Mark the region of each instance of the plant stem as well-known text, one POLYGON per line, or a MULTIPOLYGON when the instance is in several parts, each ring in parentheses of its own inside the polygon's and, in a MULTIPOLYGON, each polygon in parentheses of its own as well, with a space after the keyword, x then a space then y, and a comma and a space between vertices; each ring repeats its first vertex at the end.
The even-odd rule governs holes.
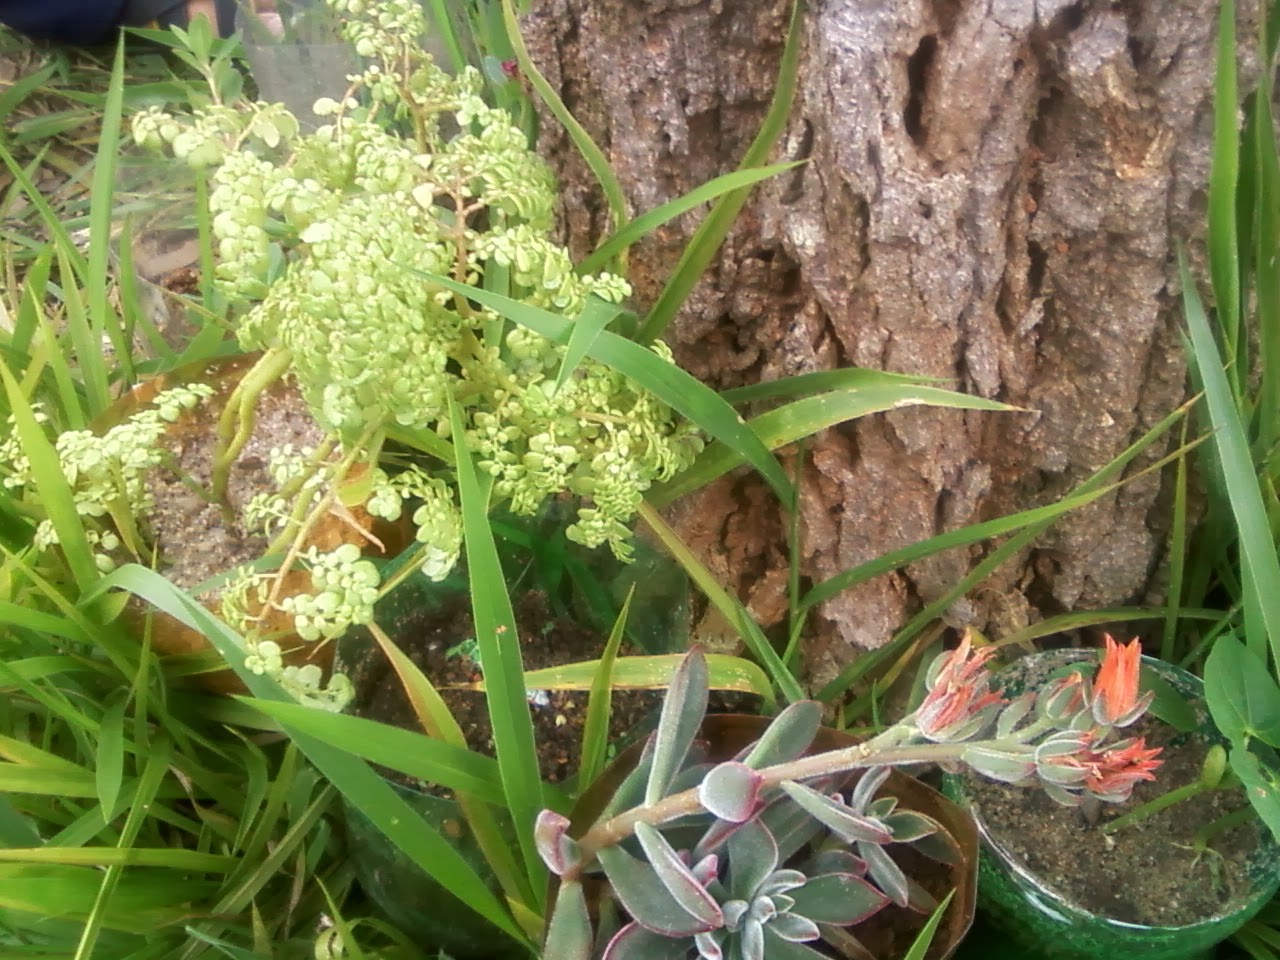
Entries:
MULTIPOLYGON (((758 770, 761 793, 786 781, 799 781, 871 766, 900 766, 913 763, 940 763, 959 760, 972 743, 927 743, 897 744, 904 732, 901 727, 894 727, 875 739, 845 748, 804 757, 758 770)), ((584 863, 589 862, 599 849, 622 842, 633 834, 637 823, 642 822, 655 826, 705 810, 695 787, 665 798, 654 804, 625 811, 591 828, 579 841, 584 863)))
POLYGON ((212 469, 212 491, 216 500, 228 510, 227 489, 232 465, 252 434, 254 422, 254 408, 259 397, 270 385, 283 376, 288 369, 292 359, 291 351, 280 348, 272 348, 264 353, 231 392, 218 422, 218 441, 212 469))

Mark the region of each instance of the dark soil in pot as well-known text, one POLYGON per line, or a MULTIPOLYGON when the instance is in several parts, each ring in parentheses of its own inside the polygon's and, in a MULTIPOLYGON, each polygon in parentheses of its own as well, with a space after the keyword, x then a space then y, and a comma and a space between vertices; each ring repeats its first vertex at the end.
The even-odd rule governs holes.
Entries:
MULTIPOLYGON (((396 620, 394 639, 403 652, 432 680, 459 724, 471 750, 493 756, 494 749, 485 693, 455 687, 481 680, 477 652, 469 653, 475 635, 468 593, 455 589, 414 614, 396 620)), ((515 599, 514 607, 523 663, 527 671, 600 658, 606 638, 573 620, 551 614, 545 593, 529 591, 515 599)), ((544 781, 559 784, 575 775, 580 755, 588 700, 588 690, 538 691, 530 691, 529 706, 544 781)), ((340 658, 356 689, 353 710, 362 717, 413 730, 422 729, 392 666, 375 646, 362 657, 344 643, 340 658)), ((663 691, 614 689, 611 702, 610 742, 622 745, 647 733, 655 723, 663 691)), ((750 709, 756 705, 756 697, 720 694, 717 705, 720 709, 750 709)), ((425 790, 429 785, 383 770, 392 781, 425 790)), ((624 643, 621 654, 639 654, 624 643)))
POLYGON ((1249 803, 1238 789, 1206 792, 1109 834, 1099 829, 1108 822, 1170 790, 1198 780, 1209 746, 1201 740, 1187 738, 1162 722, 1144 717, 1125 732, 1146 737, 1148 745, 1164 747, 1156 780, 1139 784, 1129 801, 1121 805, 1103 804, 1094 809, 1062 807, 1038 789, 1012 787, 972 776, 967 788, 992 832, 1012 855, 1049 882, 1067 899, 1092 912, 1124 922, 1155 926, 1182 926, 1214 915, 1237 894, 1233 884, 1246 877, 1248 860, 1259 843, 1256 819, 1212 836, 1207 852, 1193 849, 1198 830, 1249 803))

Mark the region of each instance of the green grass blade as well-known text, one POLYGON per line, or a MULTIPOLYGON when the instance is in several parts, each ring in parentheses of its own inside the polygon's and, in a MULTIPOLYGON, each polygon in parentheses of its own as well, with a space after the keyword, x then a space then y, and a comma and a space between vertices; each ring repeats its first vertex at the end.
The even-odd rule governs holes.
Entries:
POLYGON ((511 0, 501 0, 504 25, 520 70, 553 115, 561 124, 599 183, 609 208, 615 232, 621 230, 628 222, 627 206, 624 193, 606 157, 587 132, 566 107, 554 89, 538 71, 531 59, 523 40, 511 0))
MULTIPOLYGON (((1253 445, 1255 460, 1266 464, 1280 442, 1280 157, 1277 152, 1276 135, 1270 97, 1255 93, 1248 142, 1251 148, 1248 156, 1254 196, 1252 268, 1259 364, 1257 394, 1254 406, 1257 424, 1253 445)), ((1262 59, 1259 72, 1260 90, 1270 90, 1274 78, 1270 59, 1262 59)), ((1265 34, 1260 38, 1259 51, 1265 51, 1268 45, 1265 34)), ((1272 477, 1276 477, 1278 468, 1274 465, 1266 472, 1272 477)), ((1265 32, 1266 17, 1260 19, 1260 28, 1265 32)), ((1248 235, 1241 235, 1243 242, 1249 242, 1248 235)), ((1274 496, 1270 505, 1275 509, 1274 496)))
POLYGON ((450 790, 463 791, 488 803, 503 804, 503 794, 496 764, 489 758, 421 734, 354 716, 330 713, 298 704, 241 698, 242 702, 278 721, 283 725, 345 752, 421 780, 438 784, 450 790))
POLYGON ((638 216, 603 242, 586 258, 576 268, 579 275, 587 275, 607 268, 630 247, 656 228, 728 192, 749 187, 761 181, 795 168, 805 161, 795 161, 748 169, 741 169, 715 178, 680 196, 638 216))
MULTIPOLYGON (((118 315, 109 302, 109 255, 112 245, 113 206, 120 138, 125 62, 124 38, 122 34, 118 40, 116 54, 103 109, 102 123, 99 129, 99 143, 93 167, 90 209, 89 241, 86 268, 86 304, 91 328, 97 335, 100 343, 104 334, 109 338, 122 373, 128 382, 134 381, 131 344, 127 341, 118 315)), ((93 417, 101 413, 105 407, 90 407, 93 417)))
MULTIPOLYGON (((520 944, 527 944, 527 938, 469 863, 378 776, 365 761, 330 746, 286 725, 286 732, 324 776, 415 864, 451 891, 457 898, 520 944)), ((254 695, 264 700, 287 701, 287 694, 273 681, 245 668, 243 640, 195 601, 153 571, 136 564, 124 565, 103 579, 93 594, 117 588, 127 590, 201 633, 211 641, 229 665, 254 695)))
POLYGON ((581 314, 573 324, 554 386, 558 391, 588 353, 589 349, 599 333, 604 330, 624 310, 622 306, 608 302, 595 295, 590 295, 581 314))
MULTIPOLYGON (((126 853, 134 846, 136 838, 160 789, 161 783, 168 773, 168 762, 171 755, 171 741, 166 737, 158 737, 150 750, 117 847, 126 853)), ((98 937, 105 920, 108 905, 122 877, 123 864, 114 862, 108 867, 78 945, 74 960, 87 960, 94 952, 98 937)))
POLYGON ((936 378, 853 367, 811 372, 725 390, 720 394, 725 401, 735 406, 751 402, 792 398, 837 390, 897 386, 943 386, 946 381, 936 378))
POLYGON ((182 849, 125 847, 99 848, 78 848, 47 846, 0 849, 0 862, 45 863, 108 867, 113 866, 128 866, 165 868, 179 871, 203 873, 229 873, 238 863, 236 857, 182 849))
POLYGON ((488 520, 488 489, 481 487, 466 443, 461 411, 450 398, 451 433, 455 439, 457 479, 463 520, 466 561, 470 580, 473 614, 481 665, 488 684, 487 701, 497 759, 505 795, 538 911, 545 907, 546 870, 533 839, 534 822, 541 808, 541 775, 524 679, 519 637, 497 550, 488 520))
POLYGON ((97 759, 95 771, 99 801, 105 810, 113 810, 120 792, 124 775, 124 724, 126 700, 121 697, 104 712, 99 733, 97 759))
MULTIPOLYGON (((847 689, 889 657, 897 655, 958 597, 980 582, 1001 565, 1029 545, 1055 521, 1056 517, 1047 515, 1042 519, 1025 526, 996 548, 955 585, 913 617, 889 642, 855 660, 815 695, 815 699, 826 702, 842 697, 847 689)), ((1076 487, 1072 498, 1091 498, 1101 488, 1111 485, 1127 465, 1187 414, 1188 405, 1184 405, 1168 415, 1127 448, 1076 487)), ((1162 468, 1166 463, 1184 455, 1187 448, 1180 448, 1128 478, 1125 483, 1162 468)), ((807 596, 801 610, 811 605, 807 596)), ((1050 504, 1048 509, 1052 512, 1055 505, 1050 504)))
MULTIPOLYGON (((608 739, 617 654, 623 637, 634 591, 634 584, 624 602, 622 610, 613 625, 600 659, 596 664, 589 681, 590 687, 578 772, 578 784, 583 785, 594 783, 607 763, 608 739)), ((538 671, 528 671, 525 676, 526 685, 538 689, 547 689, 536 676, 538 671)))
MULTIPOLYGON (((1177 660, 1178 610, 1185 596, 1186 558, 1188 538, 1187 494, 1188 462, 1186 458, 1180 458, 1176 464, 1174 482, 1174 497, 1169 546, 1169 584, 1166 595, 1167 614, 1163 625, 1160 658, 1170 662, 1177 660)), ((1186 443, 1188 422, 1184 421, 1182 431, 1182 443, 1186 443)))
MULTIPOLYGON (((721 196, 688 243, 672 275, 642 324, 637 339, 642 343, 661 337, 715 256, 749 196, 751 186, 744 186, 721 196)), ((795 91, 802 43, 806 0, 794 0, 792 11, 773 99, 761 127, 739 165, 739 169, 757 168, 765 161, 786 125, 795 91)))
POLYGON ((806 593, 800 602, 799 611, 804 613, 857 585, 931 556, 941 551, 988 540, 1052 522, 1070 511, 1081 508, 1114 491, 1120 484, 1112 484, 1085 493, 1067 497, 1048 505, 963 527, 887 553, 821 581, 806 593))
POLYGON ((1265 659, 1268 645, 1280 664, 1280 565, 1246 436, 1223 365, 1199 296, 1184 260, 1179 258, 1184 307, 1197 369, 1204 386, 1204 399, 1214 431, 1212 441, 1220 462, 1240 544, 1241 575, 1245 585, 1244 605, 1246 621, 1262 625, 1246 635, 1247 646, 1255 655, 1265 659))
MULTIPOLYGON (((737 452, 767 480, 784 504, 793 501, 790 480, 768 449, 730 406, 714 392, 677 366, 664 360, 651 350, 607 331, 600 331, 590 343, 588 355, 625 375, 669 405, 709 435, 737 452)), ((565 343, 571 334, 573 322, 554 313, 490 292, 463 285, 443 276, 416 271, 421 276, 493 310, 557 343, 565 343)))
POLYGON ((62 550, 77 585, 83 592, 99 579, 99 574, 67 480, 62 471, 56 450, 35 419, 30 405, 7 367, 0 361, 0 377, 3 381, 10 410, 23 451, 30 461, 35 485, 48 517, 57 533, 62 550))
POLYGON ((646 503, 640 506, 639 515, 717 609, 738 632, 750 652, 761 664, 775 687, 790 702, 806 698, 804 691, 745 606, 718 583, 714 576, 693 553, 673 529, 668 526, 655 509, 646 503))
POLYGON ((1014 645, 1068 631, 1114 623, 1152 621, 1171 613, 1182 619, 1215 622, 1223 616, 1220 610, 1184 607, 1171 604, 1164 607, 1122 607, 1070 612, 1049 617, 1013 632, 1000 639, 996 645, 1001 646, 1014 645))
MULTIPOLYGON (((1018 409, 999 402, 932 387, 901 384, 845 389, 802 398, 763 414, 748 422, 749 427, 766 447, 773 450, 814 434, 825 428, 875 413, 912 406, 925 405, 941 408, 1012 412, 1018 409)), ((664 484, 656 484, 646 499, 655 505, 662 507, 702 487, 741 464, 743 458, 736 452, 720 442, 707 447, 690 468, 664 484)))
MULTIPOLYGON (((668 686, 673 671, 683 657, 683 653, 617 657, 609 668, 612 689, 637 689, 660 690, 668 686)), ((718 654, 706 654, 709 689, 756 694, 768 701, 773 700, 773 688, 766 673, 753 662, 737 656, 718 654)), ((526 681, 530 688, 553 690, 593 690, 595 680, 604 669, 604 659, 577 662, 525 672, 526 681)), ((481 681, 466 687, 472 689, 485 689, 481 681)))
POLYGON ((73 271, 71 260, 66 251, 59 249, 57 255, 61 275, 63 279, 61 290, 66 313, 66 326, 81 384, 85 393, 88 413, 91 418, 106 408, 110 401, 110 385, 103 354, 101 338, 92 327, 81 289, 72 279, 73 271))
POLYGON ((903 960, 923 960, 932 944, 938 928, 956 891, 951 889, 935 909, 924 926, 917 935, 903 960))
MULTIPOLYGON (((431 681, 375 623, 370 625, 373 635, 396 670, 402 686, 419 721, 430 736, 458 749, 467 749, 465 735, 431 681)), ((482 798, 465 791, 455 791, 458 803, 480 849, 509 899, 521 903, 532 901, 532 891, 509 847, 509 839, 499 826, 491 811, 481 802, 482 798)), ((495 763, 491 767, 499 806, 504 800, 500 777, 495 763)))

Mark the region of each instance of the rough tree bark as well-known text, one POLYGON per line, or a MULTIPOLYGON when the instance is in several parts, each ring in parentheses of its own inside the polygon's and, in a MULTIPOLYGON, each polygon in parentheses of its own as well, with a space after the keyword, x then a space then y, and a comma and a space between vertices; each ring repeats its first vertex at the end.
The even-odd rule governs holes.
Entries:
MULTIPOLYGON (((1059 498, 1175 407, 1186 394, 1172 271, 1177 242, 1201 234, 1209 155, 1216 5, 1202 0, 812 0, 807 14, 800 90, 777 158, 811 158, 805 167, 760 189, 668 337, 683 365, 718 388, 849 364, 947 378, 959 389, 1025 407, 1026 415, 904 409, 827 431, 807 446, 803 468, 803 572, 814 581, 936 533, 1059 498)), ((653 207, 736 165, 763 116, 772 93, 791 0, 541 0, 525 24, 534 58, 609 156, 636 211, 653 207)), ((956 617, 998 634, 1053 612, 1159 599, 1167 508, 1159 476, 1144 477, 1067 520, 955 607, 956 617)), ((785 615, 786 553, 780 511, 757 477, 741 472, 673 511, 683 531, 766 624, 785 615)), ((807 653, 819 677, 889 638, 910 612, 950 587, 982 554, 961 549, 865 585, 829 603, 807 653)), ((564 136, 547 122, 542 147, 563 177, 567 239, 580 252, 601 236, 604 204, 564 136)), ((640 304, 650 304, 699 218, 690 214, 636 249, 631 266, 640 304)), ((1245 10, 1239 36, 1249 38, 1254 11, 1245 10)))

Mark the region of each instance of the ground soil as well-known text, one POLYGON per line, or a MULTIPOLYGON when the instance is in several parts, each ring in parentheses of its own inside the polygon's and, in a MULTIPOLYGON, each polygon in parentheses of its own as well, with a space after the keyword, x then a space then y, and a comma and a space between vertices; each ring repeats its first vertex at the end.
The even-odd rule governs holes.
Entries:
POLYGON ((1198 829, 1248 804, 1239 788, 1201 794, 1108 835, 1099 829, 1103 824, 1177 787, 1197 780, 1209 746, 1203 739, 1181 735, 1162 722, 1146 716, 1127 731, 1146 738, 1149 745, 1165 748, 1156 780, 1140 784, 1129 801, 1119 805, 1103 804, 1093 820, 1085 809, 1061 806, 1033 787, 1011 787, 971 775, 967 788, 994 837, 1019 861, 1079 907, 1125 922, 1157 926, 1180 926, 1217 915, 1232 898, 1243 893, 1249 857, 1259 841, 1256 819, 1214 836, 1206 852, 1193 850, 1198 829))
MULTIPOLYGON (((268 545, 265 537, 237 523, 227 524, 219 505, 211 500, 212 466, 217 438, 217 422, 228 395, 240 377, 228 378, 219 375, 225 371, 215 364, 207 381, 219 391, 212 400, 201 403, 165 433, 162 443, 170 456, 168 466, 148 473, 148 484, 156 505, 148 518, 156 544, 160 544, 162 572, 178 586, 188 590, 210 577, 263 556, 268 545)), ((271 449, 291 443, 296 450, 317 447, 325 438, 295 387, 282 380, 263 393, 256 405, 254 430, 232 467, 227 494, 236 519, 253 495, 275 490, 268 471, 271 449)))
MULTIPOLYGON (((471 749, 492 756, 494 749, 485 693, 450 687, 481 680, 478 664, 458 647, 475 637, 468 594, 460 591, 442 605, 401 621, 394 637, 401 649, 434 683, 459 724, 471 749)), ((517 630, 526 671, 598 658, 604 647, 604 637, 572 620, 551 614, 544 594, 534 591, 519 597, 515 603, 517 630)), ((529 706, 543 778, 548 782, 560 783, 575 775, 580 754, 588 699, 586 691, 533 691, 529 706)), ((361 716, 408 729, 422 729, 393 668, 375 646, 360 663, 348 665, 344 646, 343 663, 356 688, 355 711, 361 716)), ((609 741, 615 746, 627 743, 654 724, 661 701, 661 691, 617 690, 613 692, 609 741)), ((432 787, 390 771, 383 771, 391 778, 425 790, 432 787)))

